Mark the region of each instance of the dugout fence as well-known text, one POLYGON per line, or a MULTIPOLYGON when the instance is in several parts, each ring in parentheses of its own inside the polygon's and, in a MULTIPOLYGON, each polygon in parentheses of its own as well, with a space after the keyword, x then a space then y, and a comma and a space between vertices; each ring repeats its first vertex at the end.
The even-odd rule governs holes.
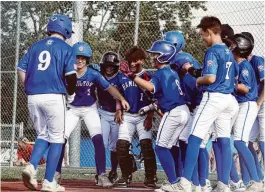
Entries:
MULTIPOLYGON (((264 1, 257 2, 253 1, 237 2, 230 1, 224 2, 188 2, 190 1, 176 2, 142 1, 137 3, 133 1, 126 2, 118 1, 103 2, 91 1, 82 2, 78 1, 73 2, 69 1, 65 2, 47 1, 15 2, 17 1, 5 2, 1 1, 1 68, 0 72, 1 78, 1 157, 4 153, 2 149, 16 149, 12 145, 19 135, 19 124, 23 122, 23 136, 26 136, 33 143, 35 139, 35 134, 32 123, 29 117, 27 106, 27 98, 24 92, 21 84, 17 81, 16 66, 18 60, 32 43, 45 37, 45 30, 48 18, 53 13, 62 13, 68 15, 72 18, 75 32, 75 36, 67 42, 71 45, 77 41, 84 41, 89 43, 93 50, 93 56, 92 63, 98 63, 102 55, 107 51, 117 51, 123 59, 126 50, 133 45, 137 45, 145 49, 151 48, 152 42, 163 37, 164 32, 171 30, 181 30, 185 36, 186 44, 185 51, 190 53, 198 60, 202 62, 204 52, 206 48, 199 35, 196 26, 202 17, 207 15, 211 15, 219 17, 222 23, 226 23, 230 24, 236 33, 244 31, 248 31, 252 33, 255 39, 255 44, 254 53, 260 55, 264 55, 264 1), (11 133, 6 130, 14 128, 14 133, 11 133), (4 125, 12 126, 6 129, 4 125)), ((69 166, 77 170, 85 168, 95 168, 94 158, 94 149, 88 132, 82 120, 71 136, 69 143, 69 166)), ((153 122, 153 139, 155 140, 160 118, 156 115, 153 122)), ((137 157, 140 153, 139 149, 137 135, 133 141, 133 151, 137 157)), ((15 156, 15 150, 13 150, 9 162, 5 163, 6 166, 12 166, 13 157, 15 156)), ((151 61, 148 58, 144 67, 152 71, 151 61)), ((107 166, 110 167, 110 160, 107 155, 107 166)), ((140 160, 138 165, 141 170, 140 160)))

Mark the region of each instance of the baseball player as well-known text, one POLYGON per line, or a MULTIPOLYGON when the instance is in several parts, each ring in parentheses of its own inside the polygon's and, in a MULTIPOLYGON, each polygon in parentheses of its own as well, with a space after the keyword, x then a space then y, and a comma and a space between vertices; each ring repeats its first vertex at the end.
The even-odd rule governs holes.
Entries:
MULTIPOLYGON (((249 143, 249 147, 254 157, 256 162, 256 166, 259 174, 260 179, 263 179, 262 173, 259 162, 258 161, 257 155, 253 147, 253 143, 257 138, 258 134, 259 136, 259 146, 261 150, 263 158, 264 160, 264 130, 265 132, 264 125, 264 58, 259 56, 253 55, 251 54, 248 58, 248 60, 252 66, 254 70, 258 87, 258 97, 257 101, 258 107, 259 108, 258 115, 254 123, 250 133, 249 143)), ((254 38, 251 33, 247 32, 241 32, 248 37, 252 40, 254 45, 254 38)))
POLYGON ((100 119, 97 108, 96 103, 96 88, 101 88, 108 92, 114 97, 121 101, 121 103, 125 110, 129 109, 129 105, 124 98, 115 87, 110 84, 98 71, 91 68, 87 66, 92 55, 92 51, 90 47, 87 43, 81 42, 77 42, 73 47, 76 56, 77 78, 77 86, 74 97, 73 101, 68 103, 69 110, 67 110, 66 115, 66 122, 65 137, 67 141, 71 133, 74 129, 78 123, 80 119, 83 119, 86 125, 95 148, 95 159, 97 171, 98 179, 98 186, 109 187, 113 185, 109 180, 105 173, 106 169, 106 162, 105 149, 103 141, 100 119))
POLYGON ((72 47, 67 44, 65 40, 70 38, 73 32, 72 29, 72 23, 68 16, 57 14, 49 18, 47 29, 47 33, 49 37, 39 41, 33 44, 19 62, 17 67, 19 77, 24 85, 26 94, 28 95, 28 107, 31 119, 32 119, 37 136, 31 158, 29 163, 22 172, 22 178, 25 186, 31 190, 37 190, 37 179, 36 181, 37 167, 39 162, 49 147, 45 175, 41 191, 65 191, 64 187, 59 186, 53 178, 55 173, 56 165, 59 160, 64 140, 63 136, 65 127, 65 96, 68 92, 70 96, 74 94, 76 83, 76 73, 74 69, 75 57, 72 47), (69 86, 65 87, 65 79, 68 85, 69 86))
MULTIPOLYGON (((118 176, 117 172, 118 160, 116 149, 116 145, 118 138, 119 128, 119 124, 115 122, 116 114, 121 113, 121 109, 116 107, 116 100, 107 92, 102 89, 98 89, 98 95, 99 111, 101 122, 102 131, 105 148, 109 147, 110 151, 111 169, 108 177, 110 181, 114 184, 118 181, 118 176)), ((121 88, 120 79, 122 74, 119 71, 120 60, 118 54, 114 52, 106 52, 102 57, 100 64, 100 69, 101 73, 110 84, 118 88, 121 88)))
MULTIPOLYGON (((221 31, 221 23, 218 18, 209 16, 203 18, 197 27, 200 28, 200 34, 202 38, 207 44, 208 48, 205 55, 201 78, 200 76, 196 81, 197 87, 201 88, 203 92, 203 97, 194 119, 192 127, 192 133, 189 138, 184 167, 184 175, 177 184, 173 184, 166 189, 169 191, 191 191, 191 178, 198 156, 200 144, 214 122, 217 137, 217 141, 221 151, 222 159, 222 176, 217 185, 217 191, 229 191, 228 183, 232 156, 230 144, 230 136, 232 119, 234 118, 238 111, 238 104, 235 98, 231 93, 233 93, 235 86, 235 80, 238 74, 238 67, 234 59, 232 54, 226 45, 223 43, 220 35, 221 31)), ((188 70, 188 66, 184 68, 188 70)))
POLYGON ((246 60, 252 51, 254 46, 252 40, 243 34, 236 34, 234 37, 235 44, 235 48, 233 50, 233 54, 235 58, 239 65, 239 75, 237 89, 237 93, 236 97, 239 104, 239 111, 234 127, 234 144, 239 154, 239 157, 243 160, 251 178, 252 182, 248 185, 246 191, 263 191, 263 185, 260 181, 255 165, 254 159, 250 151, 247 146, 251 129, 257 116, 258 111, 258 107, 256 102, 257 98, 257 85, 254 71, 250 63, 246 60))
MULTIPOLYGON (((121 89, 125 98, 127 99, 131 107, 128 112, 124 112, 123 117, 122 123, 120 124, 118 141, 117 142, 117 150, 119 163, 121 170, 122 174, 122 178, 118 182, 119 185, 128 186, 131 182, 132 178, 132 174, 135 170, 133 164, 132 157, 129 153, 130 147, 135 131, 137 131, 139 137, 141 150, 141 155, 144 161, 145 173, 145 178, 144 183, 145 187, 149 187, 152 188, 156 187, 157 178, 156 177, 156 172, 157 168, 156 164, 155 153, 152 144, 152 132, 151 132, 153 116, 153 112, 150 112, 146 115, 141 116, 138 111, 151 103, 150 99, 147 93, 136 85, 131 79, 123 75, 121 79, 121 89)), ((144 50, 138 47, 133 47, 126 51, 125 58, 128 64, 128 68, 132 71, 132 73, 140 78, 148 80, 150 79, 150 75, 144 70, 142 66, 147 56, 144 50)), ((123 65, 121 71, 125 70, 123 65)))
MULTIPOLYGON (((233 191, 244 191, 245 189, 245 187, 243 181, 240 179, 236 169, 235 162, 232 156, 232 164, 230 174, 230 184, 229 182, 230 190, 233 191)), ((232 50, 234 45, 233 41, 234 31, 230 25, 226 24, 222 24, 221 27, 221 38, 222 40, 230 50, 232 50)), ((221 155, 220 149, 218 145, 215 131, 213 131, 212 136, 212 146, 213 148, 216 161, 216 164, 218 176, 217 179, 219 180, 221 177, 222 164, 221 155)), ((236 118, 235 117, 232 121, 231 127, 233 125, 236 118)), ((231 138, 231 142, 233 142, 231 138)))
MULTIPOLYGON (((264 99, 264 58, 262 57, 250 54, 251 55, 247 57, 252 66, 254 70, 258 87, 258 97, 257 102, 259 110, 258 115, 254 123, 250 133, 250 138, 248 146, 254 158, 259 178, 262 180, 264 179, 260 164, 258 159, 257 154, 253 146, 253 142, 256 140, 258 135, 260 135, 260 137, 259 146, 262 152, 263 155, 264 153, 264 111, 263 107, 264 99)), ((249 183, 250 179, 247 169, 244 163, 240 157, 240 164, 242 168, 241 167, 243 181, 246 186, 249 183)), ((243 34, 251 39, 254 46, 254 39, 251 33, 247 32, 242 32, 242 34, 243 34)))
POLYGON ((168 178, 169 184, 163 185, 161 189, 166 186, 177 182, 177 177, 176 177, 174 160, 170 150, 172 146, 176 144, 179 136, 187 122, 189 117, 189 110, 186 104, 183 91, 180 85, 180 80, 178 75, 175 71, 171 69, 168 63, 174 55, 176 51, 175 47, 167 41, 159 40, 154 42, 151 48, 147 52, 151 53, 151 58, 153 62, 153 65, 157 70, 152 78, 150 82, 142 79, 130 72, 126 73, 127 76, 132 79, 139 86, 153 93, 155 97, 158 101, 158 106, 164 114, 161 121, 158 131, 157 136, 155 149, 156 153, 165 172, 168 178))
MULTIPOLYGON (((182 70, 182 68, 185 63, 189 63, 191 65, 196 69, 200 69, 200 63, 195 59, 188 53, 182 51, 185 46, 185 42, 184 37, 182 33, 178 31, 170 31, 165 33, 164 39, 172 43, 176 48, 177 52, 174 57, 170 60, 170 64, 171 68, 175 70, 179 73, 180 77, 180 81, 184 92, 188 107, 189 107, 191 114, 188 122, 184 129, 180 135, 179 139, 180 151, 181 160, 180 165, 176 169, 176 173, 181 171, 180 175, 176 174, 179 177, 183 176, 183 169, 182 167, 184 164, 188 138, 190 134, 195 114, 200 103, 202 98, 202 91, 196 88, 196 78, 187 72, 182 70)), ((211 134, 211 131, 209 131, 200 147, 198 166, 197 171, 194 170, 192 180, 193 184, 199 188, 203 191, 207 191, 211 190, 210 180, 207 181, 208 177, 207 168, 209 165, 209 161, 206 160, 209 159, 207 150, 205 148, 211 134)))

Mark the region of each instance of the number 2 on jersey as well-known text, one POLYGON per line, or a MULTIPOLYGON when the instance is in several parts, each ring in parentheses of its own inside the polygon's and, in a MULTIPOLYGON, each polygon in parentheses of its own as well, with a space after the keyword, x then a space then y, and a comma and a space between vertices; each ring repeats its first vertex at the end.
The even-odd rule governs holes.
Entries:
POLYGON ((40 63, 38 65, 38 70, 44 71, 49 67, 51 59, 51 56, 49 52, 45 50, 46 51, 42 51, 39 56, 38 59, 40 63))
POLYGON ((229 74, 228 76, 230 68, 232 64, 232 62, 226 62, 226 65, 227 71, 225 79, 229 80, 227 79, 229 79, 229 74))

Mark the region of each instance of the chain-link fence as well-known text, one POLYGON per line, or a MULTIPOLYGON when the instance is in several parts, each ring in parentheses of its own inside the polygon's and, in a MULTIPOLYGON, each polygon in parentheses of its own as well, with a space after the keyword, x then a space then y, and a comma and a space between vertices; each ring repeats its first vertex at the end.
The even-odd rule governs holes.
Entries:
MULTIPOLYGON (((264 56, 264 2, 191 2, 187 1, 183 2, 166 2, 152 1, 146 2, 142 1, 139 3, 130 1, 126 2, 119 1, 101 2, 92 1, 86 2, 52 2, 41 2, 37 1, 33 2, 18 2, 1 2, 1 109, 1 155, 2 149, 9 150, 12 148, 12 138, 16 139, 18 136, 17 124, 23 123, 23 135, 27 137, 30 141, 34 141, 35 135, 32 123, 29 117, 27 106, 27 98, 20 83, 17 83, 16 74, 16 62, 30 45, 46 36, 45 32, 48 19, 53 13, 62 13, 70 16, 73 19, 75 35, 67 42, 71 45, 77 41, 83 41, 87 42, 91 45, 93 52, 93 56, 92 63, 98 63, 102 55, 107 51, 114 51, 119 53, 123 57, 126 50, 133 45, 136 44, 144 49, 150 48, 154 41, 162 38, 164 32, 171 30, 181 30, 185 36, 186 44, 185 51, 190 53, 198 60, 202 63, 204 52, 206 48, 195 27, 203 16, 207 15, 211 15, 219 17, 222 23, 228 23, 233 27, 236 33, 244 31, 249 31, 254 35, 255 41, 254 53, 260 55, 264 56), (137 8, 139 8, 139 17, 137 17, 137 8), (15 129, 14 133, 9 130, 15 129), (8 125, 9 129, 4 128, 8 125)), ((70 161, 70 165, 85 167, 95 167, 93 146, 87 130, 82 121, 79 135, 78 128, 74 131, 72 138, 79 138, 78 149, 69 147, 70 161)), ((16 150, 14 150, 9 158, 1 159, 1 162, 12 162, 16 157, 16 150)), ((133 141, 133 150, 137 155, 139 153, 137 136, 133 141)), ((154 130, 158 128, 160 118, 156 116, 153 124, 154 130)), ((145 64, 145 68, 152 68, 148 58, 145 64)), ((107 156, 107 166, 110 166, 109 156, 107 156)), ((156 136, 156 131, 153 131, 154 139, 156 136)))

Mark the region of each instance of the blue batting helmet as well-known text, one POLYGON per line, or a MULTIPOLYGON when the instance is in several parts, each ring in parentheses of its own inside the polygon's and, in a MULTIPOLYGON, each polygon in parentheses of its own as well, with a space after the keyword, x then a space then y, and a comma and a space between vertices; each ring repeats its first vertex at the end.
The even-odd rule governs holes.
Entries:
POLYGON ((150 49, 146 50, 148 51, 146 52, 155 53, 161 54, 157 57, 157 61, 160 63, 165 63, 169 62, 171 58, 175 55, 176 51, 175 45, 174 47, 170 42, 163 40, 157 40, 159 41, 155 41, 150 49))
POLYGON ((48 23, 47 28, 47 32, 55 32, 59 33, 65 37, 67 39, 71 38, 73 32, 72 29, 72 23, 69 17, 65 15, 59 14, 54 14, 54 15, 50 17, 48 23))
POLYGON ((176 52, 180 52, 179 51, 184 49, 185 47, 185 40, 183 35, 181 31, 169 31, 164 34, 164 40, 168 41, 173 44, 176 48, 176 52))
POLYGON ((92 50, 89 44, 88 44, 84 42, 78 42, 74 44, 73 47, 74 51, 77 57, 77 55, 88 57, 91 57, 92 55, 92 50))

